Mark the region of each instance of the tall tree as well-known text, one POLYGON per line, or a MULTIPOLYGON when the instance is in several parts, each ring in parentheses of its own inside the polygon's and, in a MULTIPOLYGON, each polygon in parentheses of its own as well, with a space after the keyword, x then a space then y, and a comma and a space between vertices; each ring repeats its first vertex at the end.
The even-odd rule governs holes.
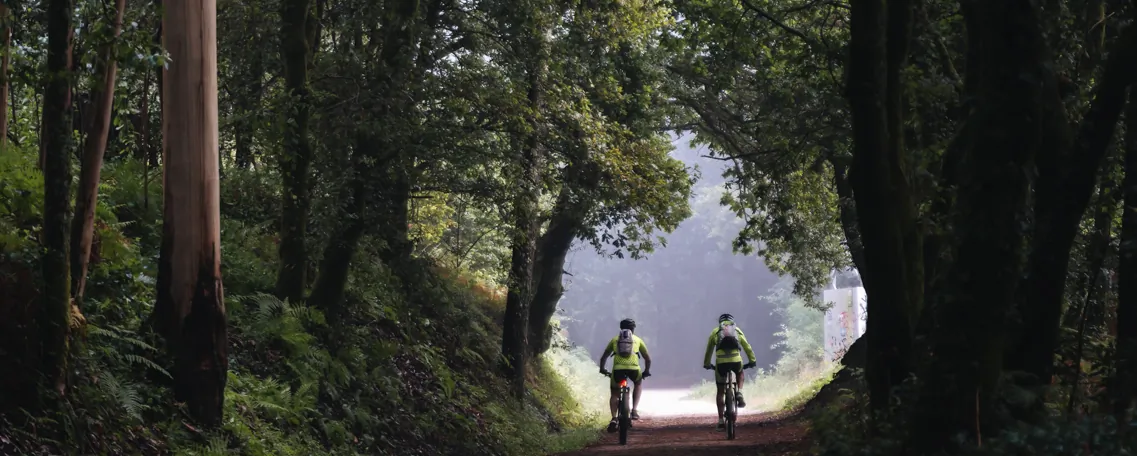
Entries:
POLYGON ((900 384, 911 371, 911 343, 914 327, 923 303, 923 280, 922 237, 916 226, 917 217, 909 177, 911 170, 904 143, 901 71, 906 62, 911 31, 912 1, 906 0, 885 2, 878 0, 860 0, 852 2, 847 94, 850 105, 854 143, 850 180, 856 204, 857 222, 865 251, 865 265, 870 273, 864 276, 865 286, 872 311, 868 317, 868 352, 870 356, 866 369, 874 408, 883 409, 888 403, 892 388, 900 384))
POLYGON ((75 215, 71 225, 71 291, 77 305, 81 304, 85 285, 94 231, 94 221, 101 170, 107 145, 114 101, 117 65, 115 54, 115 44, 121 30, 126 4, 125 0, 116 0, 116 12, 112 28, 112 35, 99 52, 95 69, 97 80, 92 95, 96 103, 92 120, 88 125, 83 152, 78 193, 76 200, 75 215))
POLYGON ((288 98, 284 119, 283 150, 280 160, 281 174, 284 185, 281 224, 281 237, 279 246, 280 268, 276 284, 276 292, 279 297, 296 302, 302 300, 306 284, 307 260, 306 232, 310 203, 309 172, 312 152, 308 137, 310 104, 308 82, 308 67, 312 51, 308 36, 317 24, 309 22, 313 2, 309 0, 284 0, 282 4, 281 53, 284 64, 285 82, 288 98))
POLYGON ((164 203, 163 232, 157 280, 157 299, 153 318, 174 359, 175 397, 188 405, 190 416, 200 424, 211 427, 220 425, 228 367, 226 315, 220 269, 220 220, 218 142, 216 0, 165 0, 163 4, 163 43, 172 58, 163 79, 164 203))
POLYGON ((511 255, 503 330, 502 351, 513 393, 518 399, 524 396, 528 356, 529 313, 534 294, 533 270, 536 258, 537 240, 539 235, 538 200, 540 196, 543 156, 542 133, 544 129, 542 117, 549 48, 545 33, 543 16, 547 15, 541 2, 529 2, 526 14, 516 16, 510 33, 517 41, 526 83, 525 125, 518 130, 526 132, 516 140, 518 153, 515 165, 517 189, 512 206, 512 224, 511 255))
POLYGON ((42 345, 42 374, 61 395, 65 389, 65 372, 71 303, 68 258, 68 225, 70 216, 72 135, 71 124, 72 113, 71 92, 73 20, 73 3, 69 0, 51 0, 47 5, 48 54, 47 67, 48 74, 43 107, 43 130, 41 136, 41 164, 44 174, 44 217, 43 234, 44 254, 43 263, 44 291, 38 326, 42 345))

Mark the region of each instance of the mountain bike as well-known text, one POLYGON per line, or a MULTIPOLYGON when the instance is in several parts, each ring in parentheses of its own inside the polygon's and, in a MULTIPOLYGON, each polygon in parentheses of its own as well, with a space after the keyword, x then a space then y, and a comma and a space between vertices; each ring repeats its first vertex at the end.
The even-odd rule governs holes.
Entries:
MULTIPOLYGON (((631 422, 629 405, 630 389, 629 385, 630 383, 626 373, 620 371, 619 378, 620 393, 618 397, 617 416, 617 420, 619 436, 619 444, 626 445, 628 431, 632 426, 631 422)), ((614 374, 605 370, 604 375, 610 377, 614 374)))
MULTIPOLYGON (((728 371, 725 377, 726 384, 724 395, 725 402, 724 415, 726 431, 728 440, 734 440, 736 436, 737 408, 737 384, 736 373, 733 371, 728 371)), ((755 366, 747 364, 742 367, 748 369, 755 366)), ((717 367, 712 367, 708 370, 713 370, 717 367)))

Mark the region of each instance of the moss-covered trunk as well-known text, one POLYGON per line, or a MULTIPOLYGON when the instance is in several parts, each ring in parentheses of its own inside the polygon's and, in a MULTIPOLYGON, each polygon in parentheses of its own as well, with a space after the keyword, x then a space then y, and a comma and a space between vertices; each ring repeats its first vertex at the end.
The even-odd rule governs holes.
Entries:
MULTIPOLYGON (((94 87, 93 93, 96 103, 91 123, 87 124, 86 140, 84 144, 78 192, 75 208, 75 216, 71 225, 71 291, 77 305, 81 302, 85 288, 88 266, 94 235, 94 221, 102 163, 107 147, 114 101, 114 97, 117 68, 112 45, 106 45, 100 52, 96 67, 96 74, 102 78, 94 87)), ((116 38, 121 30, 125 7, 125 0, 116 0, 116 13, 113 26, 113 33, 116 38)))
POLYGON ((68 251, 69 220, 71 213, 71 157, 72 149, 70 76, 72 63, 73 3, 69 0, 51 0, 47 5, 48 54, 47 65, 47 80, 43 108, 43 129, 41 137, 42 164, 45 182, 43 237, 44 256, 42 262, 44 280, 41 306, 38 311, 37 326, 41 348, 41 374, 51 387, 63 394, 65 387, 65 373, 70 305, 68 251))
POLYGON ((163 44, 172 56, 163 81, 164 205, 162 246, 160 253, 154 321, 174 359, 174 390, 177 401, 186 402, 191 419, 206 427, 218 427, 221 423, 228 363, 226 318, 220 269, 220 207, 219 194, 216 27, 216 3, 212 0, 164 1, 163 44))
POLYGON ((303 300, 308 258, 306 241, 308 214, 311 200, 309 178, 312 155, 309 137, 310 100, 308 84, 308 62, 311 54, 307 32, 309 13, 312 7, 312 0, 284 0, 281 5, 281 53, 284 64, 285 84, 288 95, 286 114, 284 119, 283 150, 280 160, 280 170, 283 182, 283 196, 279 247, 280 267, 276 284, 276 293, 280 298, 298 302, 303 300))

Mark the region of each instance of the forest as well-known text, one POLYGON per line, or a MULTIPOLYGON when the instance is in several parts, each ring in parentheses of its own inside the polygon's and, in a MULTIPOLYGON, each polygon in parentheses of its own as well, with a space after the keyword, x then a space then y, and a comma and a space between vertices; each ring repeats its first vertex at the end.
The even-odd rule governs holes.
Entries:
MULTIPOLYGON (((809 358, 817 346, 791 333, 807 326, 833 271, 857 270, 868 296, 868 330, 813 400, 791 400, 792 421, 806 423, 797 452, 828 455, 1129 454, 1137 447, 1132 411, 1137 394, 1137 140, 1137 3, 1130 0, 211 0, 4 0, 0 13, 0 454, 377 454, 532 455, 577 450, 600 439, 606 381, 573 345, 598 345, 557 311, 587 301, 589 317, 612 329, 636 291, 615 295, 573 294, 573 279, 650 284, 673 296, 685 291, 667 273, 752 303, 771 286, 777 315, 750 332, 764 353, 809 358), (723 169, 704 177, 674 142, 685 141, 723 169), (701 232, 685 258, 667 248, 681 226, 701 232), (726 248, 738 256, 698 264, 691 253, 726 248), (580 250, 620 263, 597 261, 569 264, 580 250), (715 201, 728 211, 699 219, 715 201), (643 266, 658 256, 668 272, 643 266)), ((640 306, 660 333, 688 330, 681 317, 640 306)), ((707 295, 675 296, 702 307, 707 295)), ((788 364, 768 357, 763 363, 776 371, 788 364)))

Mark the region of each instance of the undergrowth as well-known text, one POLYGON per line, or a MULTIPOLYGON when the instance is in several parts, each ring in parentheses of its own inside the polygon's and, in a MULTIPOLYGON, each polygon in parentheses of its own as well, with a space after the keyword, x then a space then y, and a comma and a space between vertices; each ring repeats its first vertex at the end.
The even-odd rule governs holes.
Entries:
MULTIPOLYGON (((747 408, 768 411, 796 410, 816 395, 821 388, 828 383, 839 366, 835 363, 817 363, 791 373, 782 373, 777 370, 767 371, 761 369, 747 370, 742 390, 747 402, 747 408)), ((705 379, 699 384, 692 387, 687 398, 696 399, 715 400, 716 386, 713 380, 713 373, 707 371, 709 379, 705 379)))
MULTIPOLYGON (((222 224, 223 273, 230 328, 230 360, 222 429, 210 432, 194 427, 171 397, 169 363, 144 323, 152 308, 160 215, 161 179, 142 175, 143 166, 128 160, 106 166, 100 196, 95 249, 83 312, 88 323, 72 354, 70 388, 62 398, 44 397, 55 406, 45 413, 0 414, 0 454, 344 455, 349 454, 432 455, 436 454, 533 455, 574 448, 598 437, 604 384, 583 374, 593 368, 586 354, 560 340, 552 351, 533 363, 529 394, 524 400, 513 400, 496 368, 500 352, 502 292, 421 259, 397 272, 372 259, 374 246, 365 246, 354 266, 347 297, 350 314, 331 329, 320 312, 300 304, 283 302, 268 294, 275 278, 276 250, 272 228, 275 196, 241 190, 256 187, 251 174, 229 173, 222 182, 222 196, 241 193, 241 204, 224 204, 222 224), (335 333, 336 349, 329 348, 317 335, 335 333)), ((35 164, 35 150, 0 155, 0 309, 4 316, 38 296, 38 232, 43 183, 35 164)), ((20 334, 7 333, 2 343, 18 344, 20 334)))

